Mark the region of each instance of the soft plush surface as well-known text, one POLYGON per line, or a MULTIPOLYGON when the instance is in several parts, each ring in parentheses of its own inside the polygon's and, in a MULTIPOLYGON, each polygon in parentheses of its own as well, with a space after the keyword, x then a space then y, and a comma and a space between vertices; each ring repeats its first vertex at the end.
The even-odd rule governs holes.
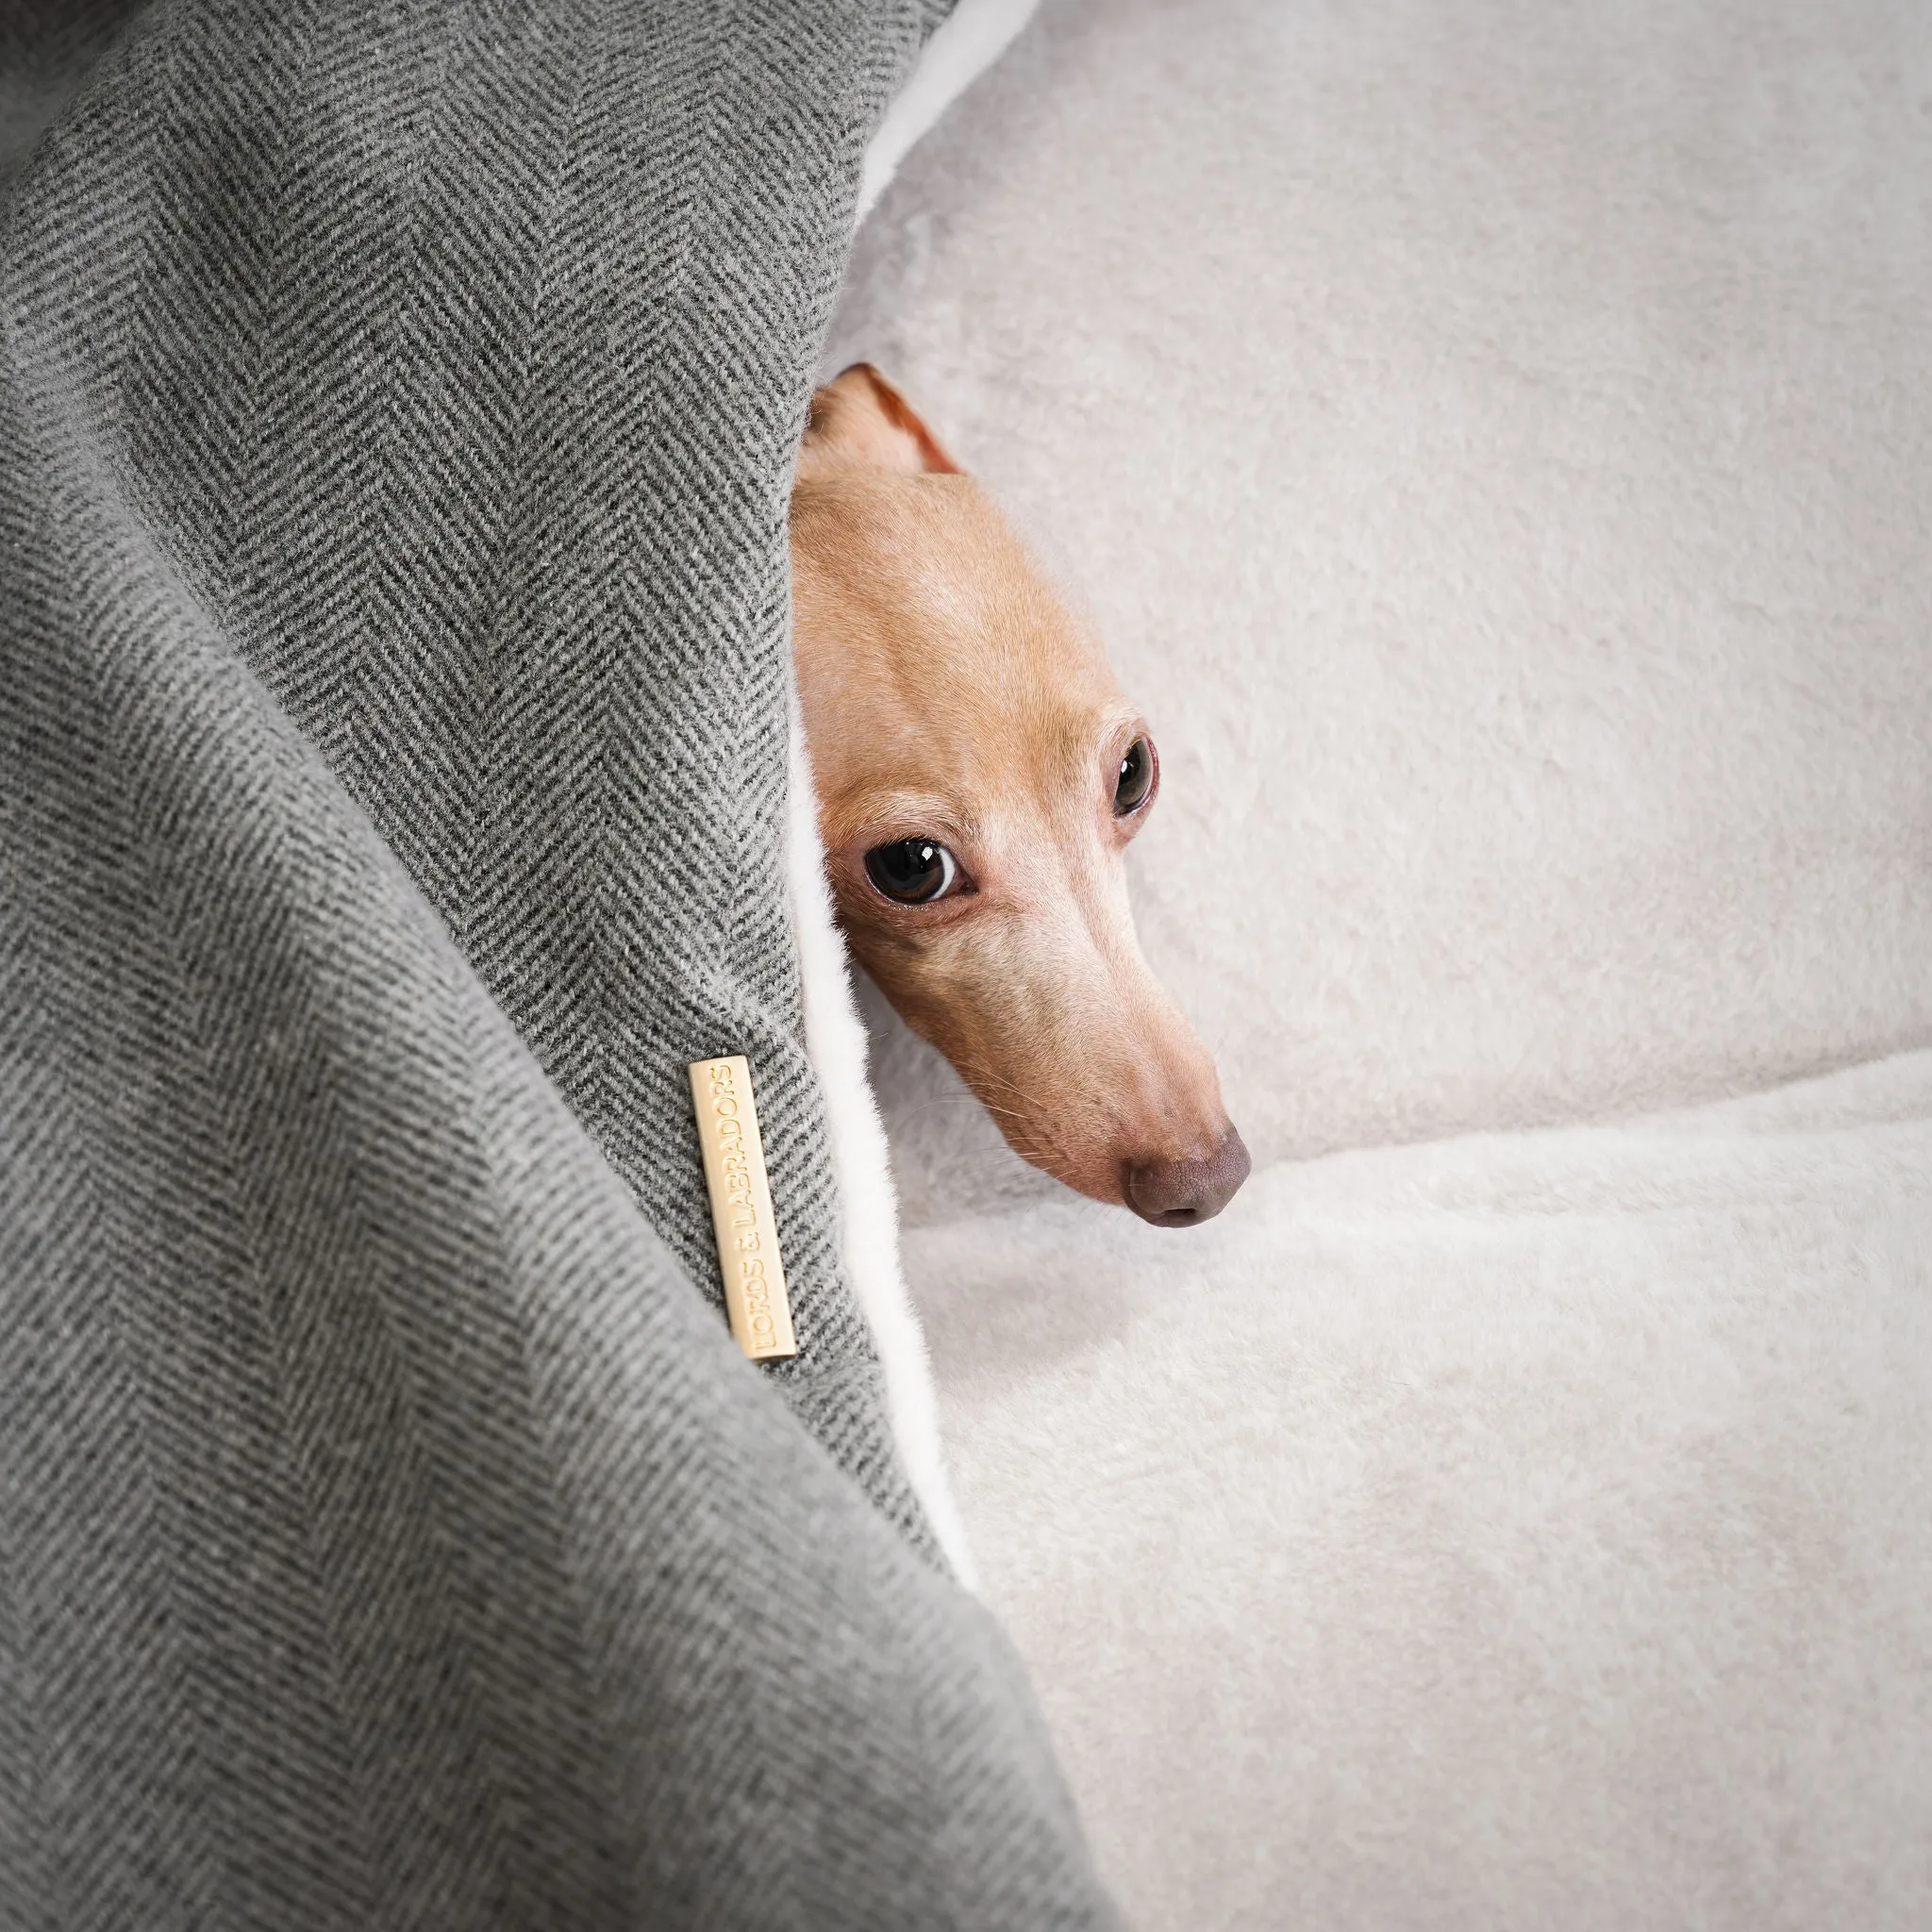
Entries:
POLYGON ((1932 1513, 1924 1507, 1931 1347, 1932 884, 1932 18, 1906 5, 1313 6, 1050 4, 901 172, 864 235, 828 362, 867 354, 891 372, 1087 598, 1162 745, 1167 792, 1133 859, 1145 946, 1213 1044, 1259 1171, 1213 1228, 1169 1235, 1069 1200, 1013 1161, 945 1069, 874 1007, 875 1057, 958 1485, 989 1591, 1034 1668, 1106 1864, 1142 1927, 1902 1927, 1932 1923, 1932 1513))
POLYGON ((1108 1873, 1141 1932, 1407 1927, 1908 1932, 1932 1919, 1932 1056, 1919 1054, 1758 1104, 1635 1125, 1476 1138, 1264 1169, 1241 1208, 1183 1243, 1074 1203, 923 1229, 908 1246, 938 1368, 956 1478, 991 1600, 1020 1637, 1108 1873))
MULTIPOLYGON (((1932 1038, 1932 14, 1901 5, 1314 7, 1110 4, 1048 8, 920 151, 869 223, 831 361, 869 353, 898 377, 1087 598, 1162 748, 1166 796, 1134 859, 1145 947, 1222 1053, 1231 1108, 1258 1160, 1478 1126, 1616 1113, 1791 1076, 1932 1038)), ((904 1186, 916 1217, 940 1172, 948 1210, 991 1138, 972 1109, 943 1105, 912 1121, 894 1069, 904 1186)))

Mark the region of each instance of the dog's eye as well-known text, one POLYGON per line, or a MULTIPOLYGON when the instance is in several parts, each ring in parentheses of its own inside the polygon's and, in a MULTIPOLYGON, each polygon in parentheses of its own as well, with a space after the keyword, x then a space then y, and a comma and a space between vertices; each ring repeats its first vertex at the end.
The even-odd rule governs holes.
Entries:
POLYGON ((1129 816, 1146 803, 1154 785, 1156 763, 1151 741, 1142 737, 1132 743, 1120 760, 1114 791, 1113 811, 1116 817, 1129 816))
POLYGON ((872 849, 865 855, 865 867, 872 881, 884 895, 902 904, 925 904, 939 899, 953 888, 958 873, 957 862, 948 848, 925 838, 910 838, 872 849))

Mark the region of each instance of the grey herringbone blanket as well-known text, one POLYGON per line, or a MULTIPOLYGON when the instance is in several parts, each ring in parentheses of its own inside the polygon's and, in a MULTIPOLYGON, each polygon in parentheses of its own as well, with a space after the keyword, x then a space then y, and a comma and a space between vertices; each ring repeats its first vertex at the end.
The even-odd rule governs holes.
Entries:
POLYGON ((789 469, 843 249, 862 140, 937 9, 918 0, 158 1, 145 11, 15 0, 0 27, 0 1926, 46 1928, 1034 1927, 1106 1921, 1026 1693, 1001 1639, 935 1558, 883 1424, 875 1360, 836 1262, 836 1213, 781 886, 789 469), (683 1064, 730 1051, 755 1062, 803 1354, 776 1369, 747 1364, 724 1330, 683 1064))

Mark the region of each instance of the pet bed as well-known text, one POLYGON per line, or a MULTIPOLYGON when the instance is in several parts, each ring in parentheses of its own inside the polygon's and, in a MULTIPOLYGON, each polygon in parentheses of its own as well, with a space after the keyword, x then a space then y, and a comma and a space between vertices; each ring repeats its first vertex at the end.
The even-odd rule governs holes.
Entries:
POLYGON ((1170 1234, 1057 1193, 1010 1158, 942 1064, 875 1010, 875 1060, 959 1497, 990 1597, 1033 1669, 1106 1874, 1143 1932, 1278 1928, 1918 1928, 1932 1913, 1932 28, 1902 5, 1308 7, 1068 0, 1041 17, 905 165, 862 234, 827 366, 866 355, 887 368, 1085 597, 1161 744, 1166 791, 1130 862, 1145 950, 1213 1045, 1257 1173, 1211 1227, 1170 1234))

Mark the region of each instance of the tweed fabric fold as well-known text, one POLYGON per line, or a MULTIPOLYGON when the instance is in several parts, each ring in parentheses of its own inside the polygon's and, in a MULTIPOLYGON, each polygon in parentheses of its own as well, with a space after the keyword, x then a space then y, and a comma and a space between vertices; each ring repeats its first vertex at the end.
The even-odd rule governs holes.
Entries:
POLYGON ((782 892, 789 473, 846 236, 863 136, 931 21, 919 4, 157 4, 108 35, 108 12, 10 28, 0 231, 0 1926, 1074 1926, 1107 1922, 1029 1701, 999 1634, 935 1565, 882 1420, 875 1360, 837 1266, 836 1217, 782 892), (753 1058, 803 1354, 775 1372, 743 1362, 724 1330, 683 1063, 734 1050, 753 1058))

